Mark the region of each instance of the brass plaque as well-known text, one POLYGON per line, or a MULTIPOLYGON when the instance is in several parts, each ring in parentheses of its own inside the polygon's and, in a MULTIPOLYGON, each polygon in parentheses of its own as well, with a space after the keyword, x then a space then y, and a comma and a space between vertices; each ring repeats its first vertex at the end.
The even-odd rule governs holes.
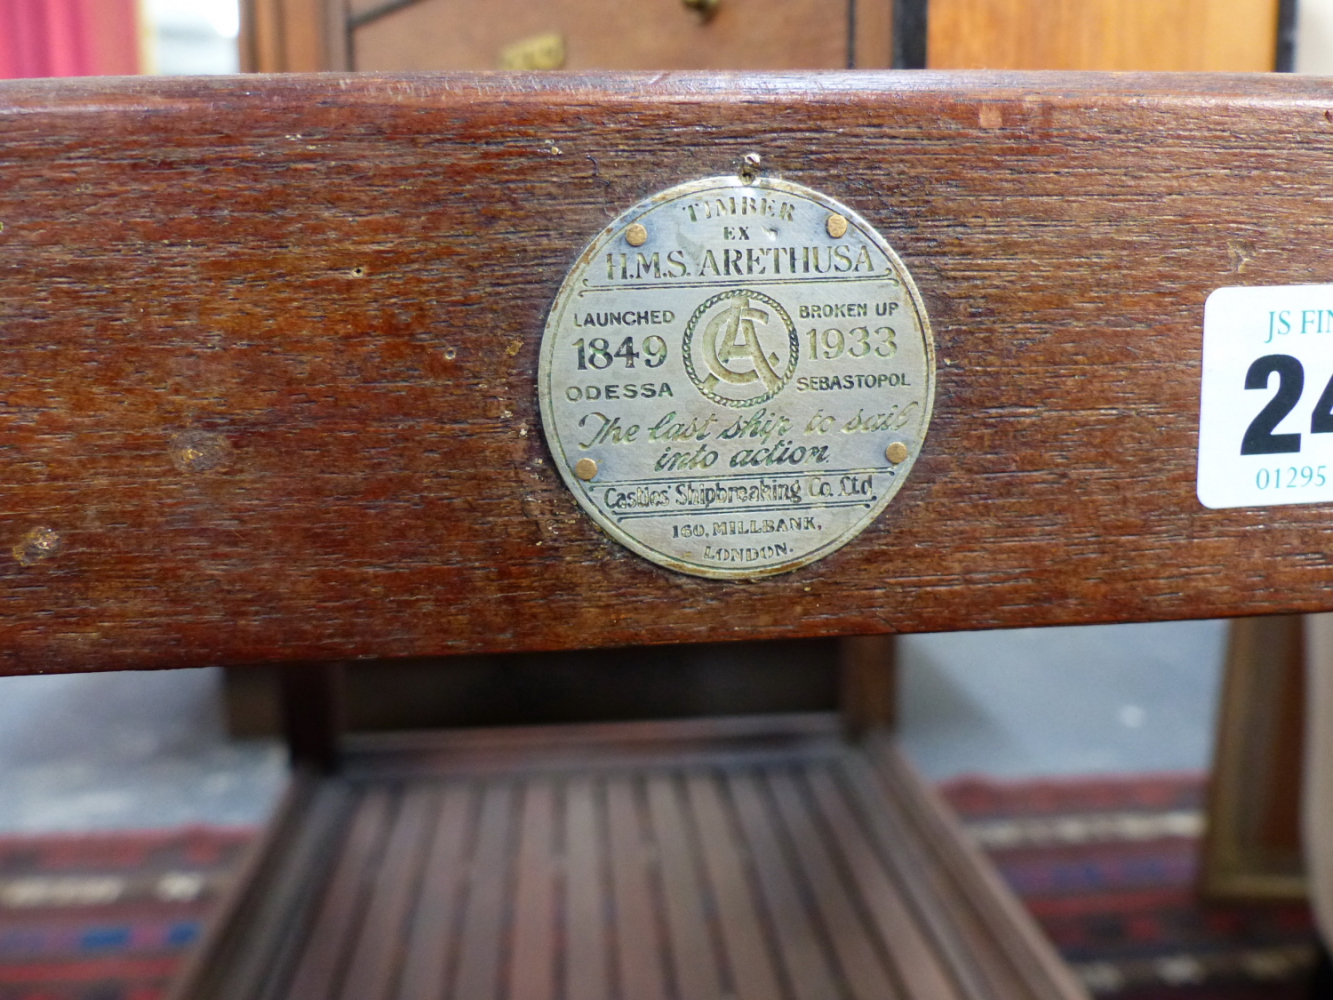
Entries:
POLYGON ((920 454, 933 406, 935 370, 932 337, 922 300, 906 268, 886 241, 860 215, 817 191, 778 179, 717 177, 674 186, 632 207, 596 236, 565 279, 548 316, 539 361, 540 404, 546 437, 561 475, 585 511, 616 540, 640 555, 672 570, 713 578, 756 578, 789 571, 830 554, 861 532, 890 502, 920 454))

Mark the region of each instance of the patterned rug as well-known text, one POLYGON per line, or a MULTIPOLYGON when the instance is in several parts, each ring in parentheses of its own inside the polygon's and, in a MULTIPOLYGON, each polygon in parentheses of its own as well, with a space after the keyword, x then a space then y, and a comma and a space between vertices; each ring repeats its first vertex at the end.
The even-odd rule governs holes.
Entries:
POLYGON ((1206 779, 1201 775, 1160 776, 1005 783, 980 779, 953 780, 940 789, 1080 977, 1096 996, 1129 1000, 1304 1000, 1315 957, 1315 936, 1307 906, 1288 904, 1220 905, 1203 903, 1196 894, 1206 779))
POLYGON ((192 827, 161 831, 32 837, 0 836, 0 1000, 161 1000, 171 977, 202 932, 203 921, 229 887, 254 829, 192 827))
MULTIPOLYGON (((1204 905, 1194 894, 1202 820, 1203 777, 1184 776, 1007 783, 969 778, 948 783, 943 793, 1093 993, 1108 1000, 1304 1000, 1314 953, 1310 918, 1305 906, 1204 905)), ((45 837, 0 837, 0 1000, 161 1000, 171 977, 202 933, 203 923, 233 880, 254 829, 198 827, 162 831, 45 837)))

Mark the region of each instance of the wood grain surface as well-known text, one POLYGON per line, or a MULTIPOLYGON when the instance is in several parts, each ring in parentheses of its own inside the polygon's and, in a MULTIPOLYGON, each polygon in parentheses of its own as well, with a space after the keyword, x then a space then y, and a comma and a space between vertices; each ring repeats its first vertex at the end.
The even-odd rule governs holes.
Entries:
POLYGON ((1217 286, 1329 281, 1327 163, 1333 151, 1333 85, 1294 77, 921 74, 307 77, 6 83, 0 87, 0 461, 0 671, 34 672, 1213 616, 1333 609, 1327 506, 1205 510, 1194 491, 1203 299, 1217 286), (612 216, 651 192, 690 178, 731 172, 753 151, 768 171, 843 199, 878 227, 911 268, 928 306, 940 359, 936 411, 920 462, 888 510, 854 542, 811 567, 753 584, 679 576, 636 557, 596 530, 553 471, 537 417, 535 374, 543 320, 560 281, 582 247, 612 216))
POLYGON ((940 69, 1069 69, 1251 72, 1274 70, 1278 42, 1279 0, 929 0, 927 65, 940 69))

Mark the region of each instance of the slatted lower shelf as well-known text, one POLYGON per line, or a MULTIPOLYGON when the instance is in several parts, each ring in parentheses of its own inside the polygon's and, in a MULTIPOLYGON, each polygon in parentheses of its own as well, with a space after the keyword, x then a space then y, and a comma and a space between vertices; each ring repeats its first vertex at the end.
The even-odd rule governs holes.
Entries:
POLYGON ((352 761, 348 776, 313 789, 293 835, 275 838, 256 881, 273 883, 275 900, 257 891, 237 911, 182 995, 337 1000, 881 1000, 885 998, 1074 998, 1080 989, 929 793, 884 741, 855 750, 809 719, 767 721, 772 731, 760 732, 752 720, 701 738, 697 722, 684 750, 661 724, 636 743, 632 727, 588 727, 586 747, 567 734, 543 751, 540 737, 519 749, 498 742, 493 753, 442 736, 425 751, 369 752, 352 761), (237 955, 273 954, 239 978, 237 955))

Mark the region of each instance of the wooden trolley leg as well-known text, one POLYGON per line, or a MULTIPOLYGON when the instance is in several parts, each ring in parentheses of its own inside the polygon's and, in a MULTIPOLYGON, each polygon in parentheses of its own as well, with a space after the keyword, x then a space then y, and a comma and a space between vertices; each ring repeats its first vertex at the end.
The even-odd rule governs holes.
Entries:
POLYGON ((843 637, 839 641, 840 686, 839 701, 845 729, 849 739, 858 740, 871 730, 892 727, 896 720, 897 698, 896 635, 883 635, 843 637))
POLYGON ((293 767, 307 767, 319 773, 329 774, 337 771, 339 762, 338 743, 342 714, 342 663, 292 663, 280 667, 280 675, 283 725, 293 767))
POLYGON ((1299 812, 1304 733, 1306 643, 1303 630, 1305 615, 1241 618, 1231 621, 1209 796, 1201 878, 1203 893, 1214 899, 1291 899, 1303 897, 1305 890, 1300 851, 1299 812))

